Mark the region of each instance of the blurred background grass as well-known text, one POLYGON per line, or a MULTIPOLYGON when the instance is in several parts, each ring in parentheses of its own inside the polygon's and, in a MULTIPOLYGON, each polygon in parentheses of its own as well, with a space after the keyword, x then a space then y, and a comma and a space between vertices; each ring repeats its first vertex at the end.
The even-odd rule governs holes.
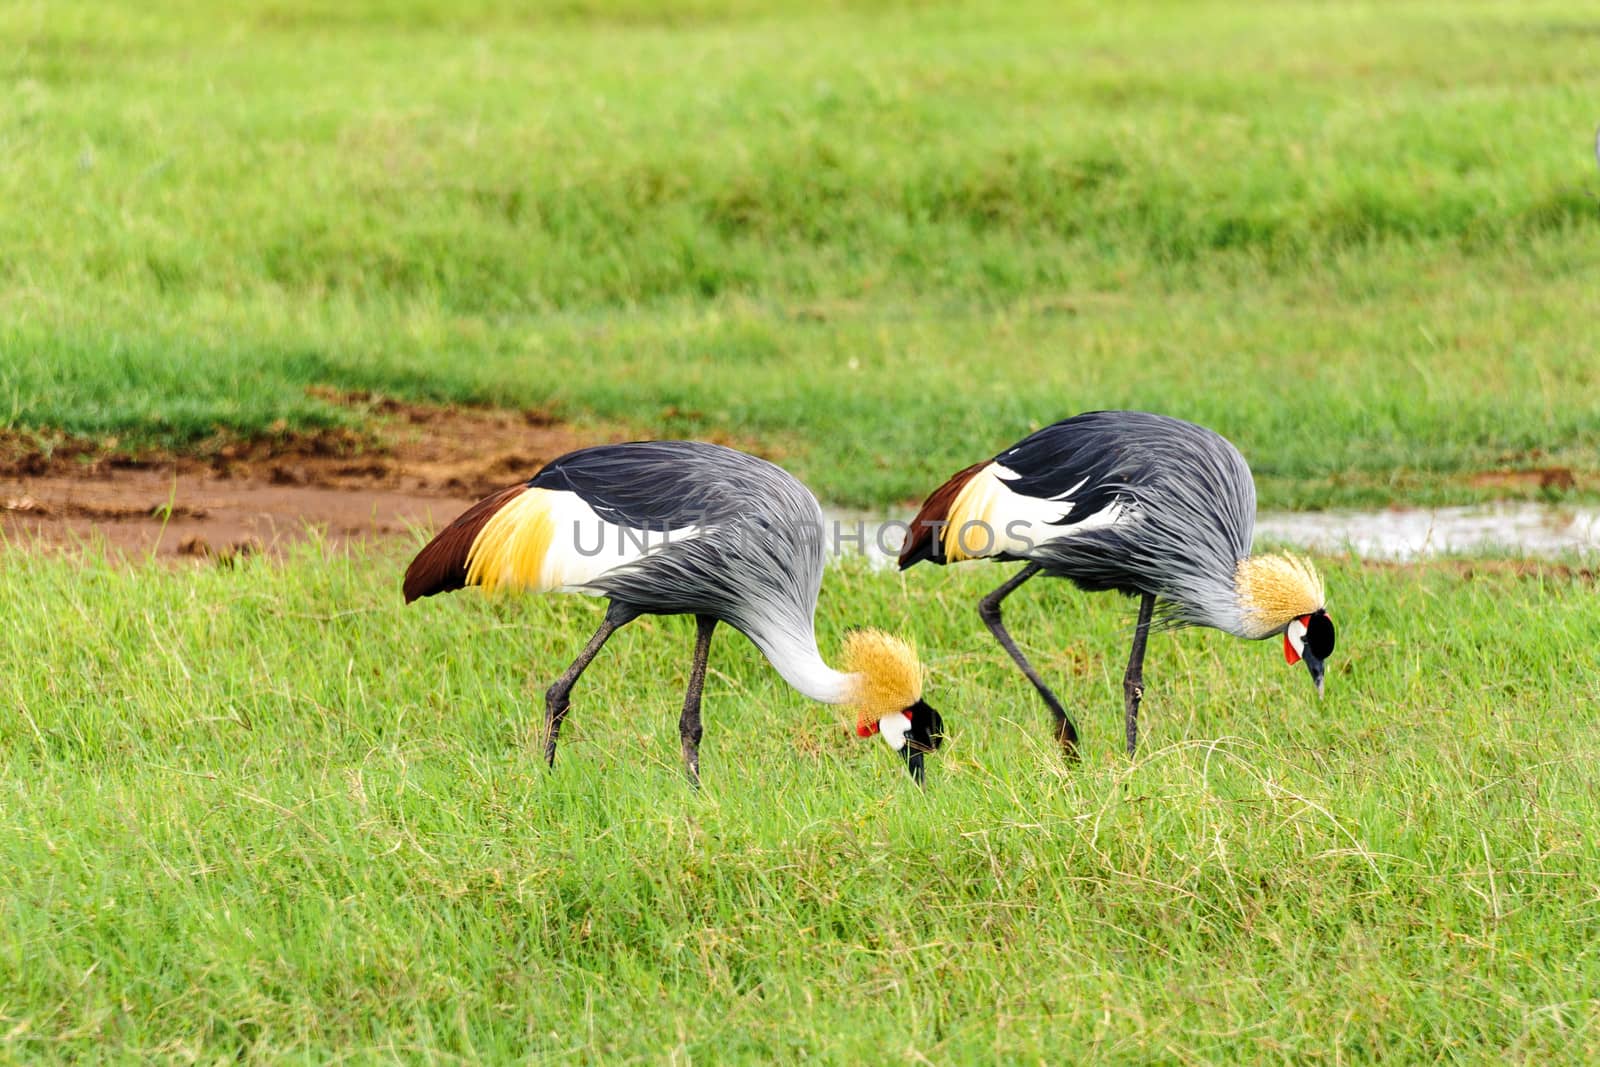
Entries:
POLYGON ((728 433, 778 456, 829 499, 850 505, 896 502, 1035 427, 1087 407, 1149 407, 1210 423, 1239 443, 1258 471, 1266 505, 1469 498, 1471 472, 1508 466, 1598 467, 1600 360, 1589 326, 1600 317, 1600 178, 1591 149, 1600 84, 1594 11, 1576 3, 1241 4, 656 4, 9 4, 0 15, 11 104, 0 124, 0 425, 185 448, 217 433, 346 423, 357 417, 305 392, 316 383, 424 400, 549 407, 570 418, 623 420, 645 435, 728 433))

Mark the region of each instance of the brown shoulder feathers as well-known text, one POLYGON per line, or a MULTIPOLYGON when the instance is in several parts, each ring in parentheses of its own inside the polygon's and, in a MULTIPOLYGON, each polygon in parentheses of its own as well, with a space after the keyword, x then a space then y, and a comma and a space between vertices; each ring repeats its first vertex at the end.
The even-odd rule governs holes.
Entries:
POLYGON ((500 509, 527 489, 526 485, 520 484, 500 491, 476 503, 435 536, 415 557, 406 571, 403 588, 405 602, 409 603, 419 598, 462 588, 466 584, 468 555, 475 540, 483 528, 500 509))
POLYGON ((913 520, 897 564, 902 570, 924 559, 941 564, 945 562, 942 534, 950 509, 961 490, 974 475, 993 461, 985 459, 959 472, 930 494, 913 520))

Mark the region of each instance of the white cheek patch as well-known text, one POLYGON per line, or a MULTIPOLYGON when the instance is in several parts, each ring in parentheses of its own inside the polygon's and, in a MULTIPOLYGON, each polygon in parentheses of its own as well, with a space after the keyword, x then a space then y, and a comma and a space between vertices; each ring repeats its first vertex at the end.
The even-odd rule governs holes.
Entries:
POLYGON ((1307 626, 1303 621, 1297 618, 1291 621, 1284 634, 1297 655, 1304 656, 1304 644, 1307 626))
POLYGON ((911 728, 911 719, 902 712, 897 712, 879 719, 880 734, 884 740, 894 751, 900 751, 906 744, 906 736, 911 728))

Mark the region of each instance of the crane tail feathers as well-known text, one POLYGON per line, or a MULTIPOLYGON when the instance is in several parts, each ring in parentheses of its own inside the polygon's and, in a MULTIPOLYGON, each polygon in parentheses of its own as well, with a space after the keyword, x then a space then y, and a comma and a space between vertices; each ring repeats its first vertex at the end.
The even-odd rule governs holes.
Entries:
POLYGON ((985 459, 962 470, 930 494, 913 520, 898 562, 898 568, 902 570, 924 560, 943 565, 946 561, 943 539, 943 531, 950 518, 950 513, 963 488, 981 470, 993 461, 985 459))
POLYGON ((404 601, 409 603, 419 598, 460 589, 468 584, 468 561, 473 545, 484 528, 497 513, 527 490, 527 485, 520 484, 500 491, 475 504, 434 537, 416 556, 407 569, 403 585, 404 601))

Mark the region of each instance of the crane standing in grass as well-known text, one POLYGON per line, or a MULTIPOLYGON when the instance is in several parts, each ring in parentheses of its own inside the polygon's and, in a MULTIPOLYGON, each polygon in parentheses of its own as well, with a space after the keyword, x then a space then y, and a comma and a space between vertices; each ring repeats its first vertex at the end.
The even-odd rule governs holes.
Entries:
POLYGON ((813 619, 824 567, 821 509, 812 494, 793 477, 770 463, 736 450, 701 442, 657 441, 593 447, 569 453, 548 464, 528 482, 499 491, 466 511, 422 549, 405 572, 405 602, 470 585, 584 593, 609 598, 605 618, 582 652, 546 693, 545 757, 552 766, 572 687, 613 632, 643 614, 693 614, 698 636, 679 727, 686 774, 699 783, 700 707, 711 636, 722 621, 747 635, 791 686, 813 700, 855 708, 860 735, 878 733, 904 757, 914 779, 922 782, 924 753, 940 746, 944 726, 938 713, 921 699, 922 671, 913 647, 890 635, 865 629, 846 635, 843 673, 826 665, 818 651, 813 619))
POLYGON ((1078 738, 1072 719, 1005 629, 1000 611, 1003 599, 1036 574, 1067 578, 1087 591, 1114 589, 1142 598, 1124 683, 1126 742, 1130 757, 1137 743, 1137 715, 1143 692, 1142 665, 1152 620, 1160 627, 1209 626, 1249 640, 1284 634, 1284 654, 1290 665, 1302 659, 1321 695, 1326 661, 1336 642, 1320 576, 1308 560, 1286 554, 1251 556, 1256 493, 1248 466, 1233 444, 1211 430, 1170 417, 1128 410, 1085 413, 1041 429, 996 456, 960 471, 929 496, 914 520, 898 563, 902 570, 924 560, 942 564, 977 558, 1027 562, 1021 570, 980 601, 979 615, 1054 713, 1058 740, 1070 756, 1076 753, 1078 738))

